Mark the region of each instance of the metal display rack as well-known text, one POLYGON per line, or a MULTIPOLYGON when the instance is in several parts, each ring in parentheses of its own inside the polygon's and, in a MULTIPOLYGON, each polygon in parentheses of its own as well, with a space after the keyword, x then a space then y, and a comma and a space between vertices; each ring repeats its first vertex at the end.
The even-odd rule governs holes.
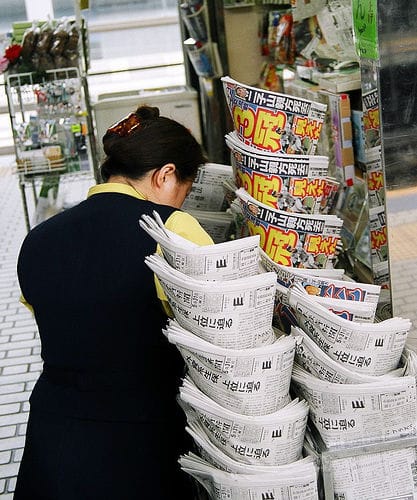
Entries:
POLYGON ((41 197, 45 197, 53 187, 55 197, 62 177, 69 181, 73 177, 75 182, 84 177, 89 177, 97 182, 98 170, 94 128, 87 81, 84 71, 76 67, 66 67, 47 70, 41 73, 33 72, 9 74, 6 79, 6 90, 16 158, 15 166, 21 192, 24 214, 27 230, 31 228, 28 206, 27 188, 31 188, 36 208, 41 197))
POLYGON ((327 447, 316 428, 308 426, 306 436, 306 452, 313 457, 319 471, 318 491, 320 500, 333 500, 342 498, 346 500, 389 498, 395 500, 416 498, 417 492, 416 480, 417 446, 417 436, 408 435, 382 440, 372 441, 365 443, 353 443, 331 447, 327 447), (391 468, 394 472, 393 476, 387 478, 383 485, 380 483, 391 468), (400 483, 392 482, 396 469, 402 472, 397 476, 400 483), (395 494, 389 491, 391 487, 398 490, 395 494))

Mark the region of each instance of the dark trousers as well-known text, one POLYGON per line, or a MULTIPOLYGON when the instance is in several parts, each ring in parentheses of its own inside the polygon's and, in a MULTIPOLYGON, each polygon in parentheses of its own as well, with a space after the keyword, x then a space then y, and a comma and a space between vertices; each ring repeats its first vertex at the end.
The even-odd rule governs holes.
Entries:
POLYGON ((30 414, 27 431, 25 448, 17 480, 14 500, 112 500, 161 499, 180 498, 186 500, 196 498, 196 487, 191 478, 179 468, 177 461, 184 444, 183 436, 170 428, 169 420, 165 423, 107 422, 64 417, 32 410, 30 414))

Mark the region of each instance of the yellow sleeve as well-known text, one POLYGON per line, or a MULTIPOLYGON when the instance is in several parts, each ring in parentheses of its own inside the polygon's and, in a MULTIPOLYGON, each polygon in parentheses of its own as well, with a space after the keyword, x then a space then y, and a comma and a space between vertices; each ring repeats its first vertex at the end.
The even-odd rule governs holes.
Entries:
POLYGON ((202 246, 215 244, 209 234, 205 231, 197 220, 193 216, 188 213, 179 211, 175 211, 167 220, 165 224, 166 228, 188 240, 202 246))
POLYGON ((19 301, 26 307, 27 307, 32 314, 34 314, 34 312, 33 308, 26 300, 23 295, 21 293, 19 301))
MULTIPOLYGON (((200 246, 211 245, 214 243, 210 235, 206 232, 195 218, 186 212, 174 211, 165 223, 165 227, 171 231, 200 246)), ((158 298, 162 301, 163 307, 168 316, 173 317, 173 314, 170 308, 165 295, 157 277, 155 275, 155 284, 158 298)), ((158 244, 157 251, 161 255, 161 251, 158 244)))

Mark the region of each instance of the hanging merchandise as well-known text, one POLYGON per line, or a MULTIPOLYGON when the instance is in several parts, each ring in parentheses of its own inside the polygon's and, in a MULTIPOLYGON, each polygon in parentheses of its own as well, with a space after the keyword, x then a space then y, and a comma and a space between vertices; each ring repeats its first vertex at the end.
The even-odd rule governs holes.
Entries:
POLYGON ((13 24, 12 37, 11 43, 5 54, 9 62, 6 70, 8 74, 32 72, 42 74, 46 71, 54 69, 80 66, 80 29, 72 18, 62 18, 43 22, 21 22, 13 24))
POLYGON ((295 45, 292 33, 292 24, 293 24, 291 11, 285 10, 273 10, 268 13, 268 41, 269 53, 275 63, 280 64, 293 64, 295 57, 295 45))
POLYGON ((95 176, 97 170, 94 138, 85 68, 86 38, 80 36, 84 23, 80 27, 74 19, 62 18, 46 22, 14 23, 10 43, 5 52, 8 58, 2 67, 5 74, 6 91, 15 148, 16 168, 20 182, 27 229, 62 209, 56 202, 60 181, 64 175, 83 174, 95 176), (31 184, 35 203, 35 214, 31 224, 29 218, 25 186, 31 184), (55 189, 50 188, 50 179, 53 179, 55 189))
POLYGON ((187 31, 190 36, 183 42, 185 51, 196 73, 199 77, 210 78, 222 73, 220 59, 218 53, 217 44, 211 40, 209 23, 208 21, 207 6, 205 1, 194 0, 186 2, 180 4, 180 14, 187 31))

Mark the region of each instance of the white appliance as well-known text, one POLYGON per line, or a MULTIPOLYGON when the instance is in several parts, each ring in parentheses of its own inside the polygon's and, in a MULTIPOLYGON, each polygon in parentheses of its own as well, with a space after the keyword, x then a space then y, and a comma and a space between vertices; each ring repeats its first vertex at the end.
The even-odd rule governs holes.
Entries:
POLYGON ((190 129, 197 141, 202 145, 202 137, 200 121, 198 93, 193 88, 186 86, 174 86, 165 88, 136 90, 104 94, 99 95, 96 103, 92 105, 96 126, 98 153, 100 163, 104 158, 104 153, 102 149, 101 141, 108 127, 135 110, 140 105, 158 106, 161 116, 165 116, 174 119, 190 129))

